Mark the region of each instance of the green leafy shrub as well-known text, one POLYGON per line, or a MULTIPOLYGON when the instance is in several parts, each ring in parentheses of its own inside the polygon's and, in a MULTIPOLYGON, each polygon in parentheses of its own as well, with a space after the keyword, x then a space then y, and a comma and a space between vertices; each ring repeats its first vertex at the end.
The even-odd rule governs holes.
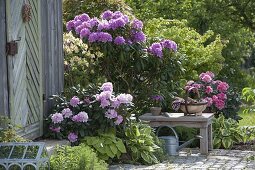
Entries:
POLYGON ((91 148, 84 144, 80 144, 82 145, 72 147, 68 146, 59 146, 54 150, 54 154, 51 156, 50 161, 50 165, 52 170, 88 170, 95 169, 106 170, 108 166, 104 161, 98 158, 96 153, 91 148))
POLYGON ((244 101, 246 105, 244 106, 246 107, 243 111, 244 113, 253 112, 255 111, 255 89, 254 89, 247 87, 243 89, 242 92, 242 98, 244 101))
POLYGON ((245 141, 244 140, 244 135, 240 130, 239 125, 238 127, 238 122, 233 119, 230 118, 226 119, 225 118, 223 115, 218 116, 220 117, 214 119, 213 122, 213 142, 214 148, 224 148, 228 149, 232 148, 233 144, 241 142, 245 141))
POLYGON ((97 151, 99 158, 104 159, 102 160, 107 160, 110 158, 112 159, 116 157, 119 159, 121 155, 121 154, 126 153, 126 149, 124 144, 122 140, 121 139, 116 137, 114 130, 111 130, 105 133, 101 133, 97 136, 91 137, 86 137, 81 141, 83 142, 87 145, 93 148, 97 151))
POLYGON ((164 155, 163 148, 156 145, 156 143, 160 144, 160 143, 157 138, 154 134, 152 129, 149 125, 143 124, 140 122, 131 122, 127 128, 125 130, 125 141, 128 152, 131 156, 133 162, 139 162, 147 164, 151 164, 158 163, 159 159, 154 155, 159 155, 163 156, 164 155))

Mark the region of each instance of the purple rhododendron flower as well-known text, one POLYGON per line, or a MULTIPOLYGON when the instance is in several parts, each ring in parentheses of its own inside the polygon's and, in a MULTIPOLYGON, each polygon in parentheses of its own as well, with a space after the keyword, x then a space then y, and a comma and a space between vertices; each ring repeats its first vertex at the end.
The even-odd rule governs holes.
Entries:
POLYGON ((213 92, 213 88, 210 86, 206 86, 205 93, 208 94, 212 93, 213 92))
POLYGON ((112 92, 113 90, 113 86, 111 82, 107 82, 103 84, 100 89, 104 91, 108 91, 112 92))
POLYGON ((88 21, 86 21, 90 24, 91 28, 92 28, 98 25, 99 21, 98 18, 95 17, 93 18, 88 21))
POLYGON ((111 34, 104 32, 99 32, 98 35, 98 39, 96 39, 100 42, 111 42, 112 40, 112 38, 111 34))
POLYGON ((123 15, 122 19, 124 20, 125 24, 129 23, 129 17, 127 15, 123 15))
POLYGON ((104 21, 99 22, 97 30, 99 31, 104 30, 109 30, 110 29, 110 25, 108 21, 106 20, 102 20, 104 21))
POLYGON ((102 99, 100 105, 100 107, 104 108, 108 106, 110 106, 110 101, 106 99, 102 99))
POLYGON ((116 97, 118 101, 122 104, 132 104, 133 97, 131 96, 133 95, 127 94, 123 94, 125 93, 121 94, 120 94, 116 97))
POLYGON ((80 100, 77 96, 73 96, 71 100, 70 101, 70 105, 74 107, 75 107, 79 104, 80 100))
POLYGON ((54 124, 62 122, 64 119, 62 114, 60 113, 56 113, 52 115, 51 118, 51 119, 54 124))
POLYGON ((75 28, 79 26, 84 22, 80 20, 75 20, 74 23, 75 28))
POLYGON ((85 112, 79 112, 78 114, 72 117, 72 120, 75 122, 87 122, 88 120, 88 114, 85 112))
POLYGON ((74 24, 74 20, 70 20, 72 21, 68 21, 66 24, 67 31, 71 31, 75 26, 74 24))
POLYGON ((146 37, 144 33, 142 31, 134 33, 132 37, 134 42, 145 42, 146 41, 146 37))
POLYGON ((90 30, 87 28, 83 28, 80 32, 80 37, 81 39, 85 37, 88 37, 90 34, 90 30))
POLYGON ((105 20, 110 20, 112 18, 113 14, 113 12, 109 10, 106 11, 105 11, 101 14, 101 18, 105 20))
POLYGON ((61 111, 63 112, 61 112, 65 119, 66 118, 70 118, 68 117, 72 116, 72 111, 68 108, 66 108, 61 111))
POLYGON ((110 109, 105 113, 105 117, 109 119, 112 119, 117 117, 117 113, 114 109, 110 109))
POLYGON ((167 48, 176 52, 177 50, 177 45, 174 41, 170 40, 163 40, 161 43, 163 47, 163 48, 167 48))
POLYGON ((132 28, 139 30, 142 30, 143 26, 143 22, 137 19, 134 19, 131 24, 132 28))
POLYGON ((71 132, 70 134, 69 132, 68 139, 71 143, 72 141, 72 143, 77 141, 78 139, 78 137, 75 133, 71 132))
POLYGON ((150 53, 160 58, 162 58, 163 57, 162 46, 160 43, 153 43, 148 49, 149 53, 150 53))
POLYGON ((60 127, 54 127, 56 128, 53 127, 49 127, 50 130, 54 132, 59 133, 61 129, 60 127))
POLYGON ((76 27, 75 30, 77 34, 80 34, 81 30, 85 27, 82 25, 80 25, 76 27))
POLYGON ((98 40, 98 33, 96 32, 94 32, 90 34, 88 40, 90 43, 95 42, 98 40))
POLYGON ((114 42, 116 45, 120 45, 125 44, 125 40, 124 37, 120 36, 117 36, 114 41, 114 42))
POLYGON ((111 107, 115 108, 119 108, 120 104, 121 104, 119 100, 116 98, 111 98, 111 107))
POLYGON ((217 87, 217 90, 220 92, 226 92, 228 90, 229 86, 226 82, 220 82, 217 87))
POLYGON ((90 18, 88 14, 84 13, 85 14, 82 14, 78 16, 79 20, 83 21, 87 21, 91 19, 90 18))
POLYGON ((115 19, 112 19, 109 21, 110 27, 112 30, 117 30, 115 29, 123 27, 127 24, 126 23, 123 19, 124 18, 119 18, 115 19))
POLYGON ((116 121, 114 123, 117 125, 121 124, 123 121, 123 117, 120 115, 118 115, 116 121))
POLYGON ((115 11, 113 14, 112 18, 115 19, 123 17, 123 13, 119 11, 115 11))

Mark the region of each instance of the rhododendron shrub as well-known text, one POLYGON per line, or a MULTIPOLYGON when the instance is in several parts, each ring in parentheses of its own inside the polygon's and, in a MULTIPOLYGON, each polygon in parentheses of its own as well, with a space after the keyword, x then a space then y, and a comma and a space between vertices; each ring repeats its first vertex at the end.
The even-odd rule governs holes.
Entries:
POLYGON ((97 135, 98 131, 102 132, 106 131, 110 128, 117 128, 117 126, 123 126, 129 118, 130 114, 128 111, 133 104, 133 97, 129 94, 122 93, 118 95, 114 95, 113 86, 111 82, 108 82, 103 84, 100 88, 92 90, 97 94, 91 94, 91 89, 89 91, 73 88, 71 89, 75 90, 74 96, 72 96, 70 100, 66 100, 66 98, 62 96, 54 96, 56 103, 54 113, 49 116, 47 122, 48 122, 49 130, 51 134, 58 138, 65 138, 74 143, 78 141, 81 137, 88 136, 92 136, 97 135))
POLYGON ((237 115, 237 111, 239 110, 240 102, 239 100, 240 98, 238 94, 234 92, 234 90, 230 87, 228 83, 220 80, 215 80, 215 76, 213 72, 207 71, 208 72, 201 73, 199 76, 199 81, 188 81, 185 87, 186 90, 193 89, 198 89, 200 94, 201 98, 207 101, 207 110, 212 112, 219 113, 223 113, 226 118, 230 117, 236 119, 240 119, 237 115))

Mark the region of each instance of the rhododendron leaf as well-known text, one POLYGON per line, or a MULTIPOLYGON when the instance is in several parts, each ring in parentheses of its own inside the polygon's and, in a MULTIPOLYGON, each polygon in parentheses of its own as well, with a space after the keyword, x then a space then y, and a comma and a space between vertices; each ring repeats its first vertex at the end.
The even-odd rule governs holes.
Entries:
POLYGON ((115 154, 111 151, 110 147, 106 147, 104 148, 106 153, 109 157, 114 158, 115 154))
POLYGON ((118 150, 116 146, 114 145, 110 145, 110 148, 112 152, 114 155, 117 154, 118 150))
POLYGON ((116 145, 118 149, 121 153, 126 153, 126 149, 124 144, 123 144, 122 140, 119 140, 116 144, 116 145))

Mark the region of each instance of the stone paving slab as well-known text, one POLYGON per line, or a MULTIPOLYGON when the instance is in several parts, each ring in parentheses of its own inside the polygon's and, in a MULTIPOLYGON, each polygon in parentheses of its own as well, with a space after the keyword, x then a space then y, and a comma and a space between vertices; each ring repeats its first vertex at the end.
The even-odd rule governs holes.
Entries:
POLYGON ((216 149, 212 150, 207 156, 199 154, 199 150, 183 149, 179 154, 179 156, 173 156, 169 157, 169 160, 162 163, 150 166, 140 165, 136 165, 138 166, 128 164, 116 165, 112 165, 108 168, 111 170, 172 170, 170 169, 177 170, 220 170, 218 169, 227 170, 255 170, 255 160, 247 160, 247 158, 251 156, 255 156, 255 151, 228 150, 216 149))

